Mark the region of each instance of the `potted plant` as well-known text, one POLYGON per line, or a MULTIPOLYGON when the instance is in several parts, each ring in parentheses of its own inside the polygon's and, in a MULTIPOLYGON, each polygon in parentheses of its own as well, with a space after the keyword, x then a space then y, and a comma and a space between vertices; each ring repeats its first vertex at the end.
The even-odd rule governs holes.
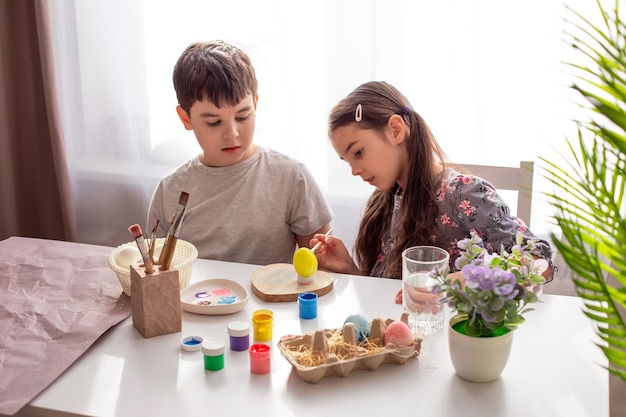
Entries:
POLYGON ((583 112, 588 119, 577 120, 577 139, 567 141, 571 156, 560 163, 544 159, 546 177, 553 185, 554 191, 546 195, 555 210, 554 218, 563 235, 552 235, 554 244, 571 270, 577 294, 585 300, 585 314, 597 324, 596 330, 603 343, 599 344, 609 362, 609 371, 626 381, 626 328, 623 311, 626 306, 626 220, 624 200, 626 189, 626 26, 619 16, 619 1, 615 1, 613 9, 604 9, 598 0, 600 16, 599 24, 593 24, 579 13, 573 12, 577 22, 572 24, 570 31, 572 45, 587 64, 571 64, 575 81, 572 87, 584 99, 583 112))
POLYGON ((438 291, 443 294, 442 301, 448 304, 456 314, 450 319, 448 332, 450 355, 457 374, 465 379, 476 382, 486 382, 494 380, 500 375, 508 360, 514 330, 525 321, 523 314, 533 309, 529 305, 538 301, 545 278, 541 275, 548 265, 544 259, 535 259, 531 254, 535 244, 535 240, 529 240, 524 244, 521 232, 516 237, 516 244, 509 253, 503 249, 498 253, 490 253, 481 245, 482 239, 473 232, 470 238, 459 241, 457 245, 461 255, 455 260, 455 266, 460 269, 465 281, 455 278, 452 274, 440 280, 438 291))

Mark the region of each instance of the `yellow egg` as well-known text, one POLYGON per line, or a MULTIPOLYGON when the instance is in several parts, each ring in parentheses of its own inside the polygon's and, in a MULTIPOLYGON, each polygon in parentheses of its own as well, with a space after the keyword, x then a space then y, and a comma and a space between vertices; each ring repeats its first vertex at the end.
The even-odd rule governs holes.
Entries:
POLYGON ((293 259, 293 264, 297 274, 303 277, 309 277, 315 274, 317 270, 318 266, 318 262, 316 256, 310 249, 306 248, 299 248, 295 253, 293 259))

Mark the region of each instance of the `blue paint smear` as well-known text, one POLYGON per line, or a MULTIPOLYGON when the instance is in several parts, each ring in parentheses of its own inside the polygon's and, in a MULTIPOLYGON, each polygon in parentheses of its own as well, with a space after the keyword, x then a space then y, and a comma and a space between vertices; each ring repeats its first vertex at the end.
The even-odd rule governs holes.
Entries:
POLYGON ((219 304, 232 304, 236 302, 236 296, 222 296, 218 302, 216 303, 219 304))

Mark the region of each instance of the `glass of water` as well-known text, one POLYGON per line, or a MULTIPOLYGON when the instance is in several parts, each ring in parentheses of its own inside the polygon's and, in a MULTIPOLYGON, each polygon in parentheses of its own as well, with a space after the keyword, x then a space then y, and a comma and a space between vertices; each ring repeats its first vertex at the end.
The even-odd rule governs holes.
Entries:
POLYGON ((439 283, 439 278, 445 278, 449 270, 449 255, 447 251, 438 247, 430 246, 416 246, 405 249, 402 254, 403 305, 404 310, 408 315, 408 324, 415 336, 431 334, 439 331, 443 328, 444 320, 444 305, 439 301, 441 295, 433 292, 433 288, 439 283))

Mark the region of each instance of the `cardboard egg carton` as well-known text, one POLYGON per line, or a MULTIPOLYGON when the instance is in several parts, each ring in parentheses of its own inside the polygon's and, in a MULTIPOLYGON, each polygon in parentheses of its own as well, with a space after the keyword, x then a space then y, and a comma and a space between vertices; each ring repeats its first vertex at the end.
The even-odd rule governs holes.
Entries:
POLYGON ((308 383, 316 384, 323 378, 329 376, 347 377, 354 371, 363 369, 371 371, 375 371, 382 365, 389 363, 403 365, 408 359, 419 357, 422 339, 413 337, 411 345, 399 347, 392 343, 383 344, 385 328, 394 320, 384 321, 378 317, 370 322, 370 333, 368 338, 359 343, 352 323, 347 323, 343 329, 319 329, 312 333, 296 336, 291 335, 283 337, 278 343, 278 347, 282 354, 291 364, 298 375, 308 383), (338 337, 342 337, 340 343, 333 345, 338 337))

